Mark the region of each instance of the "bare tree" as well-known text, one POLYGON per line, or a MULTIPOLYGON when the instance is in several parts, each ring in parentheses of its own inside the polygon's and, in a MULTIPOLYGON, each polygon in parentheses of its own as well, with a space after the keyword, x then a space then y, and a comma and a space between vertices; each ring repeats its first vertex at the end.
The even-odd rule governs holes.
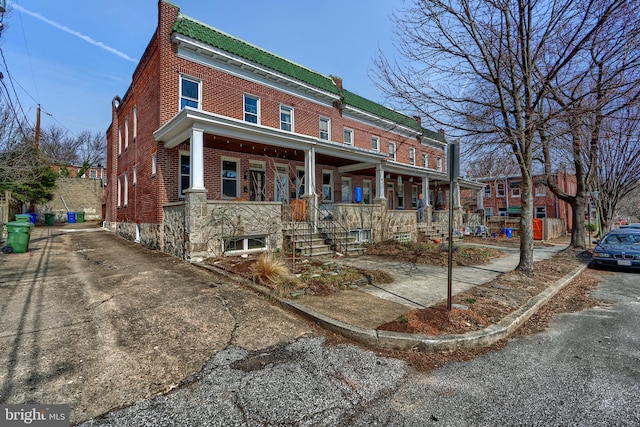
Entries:
POLYGON ((610 229, 615 220, 620 201, 632 195, 640 189, 640 105, 627 108, 617 117, 606 122, 604 132, 607 137, 599 145, 599 157, 600 163, 593 187, 591 188, 598 211, 602 229, 606 230, 610 229))
POLYGON ((588 0, 580 3, 573 0, 541 1, 491 0, 413 0, 413 6, 394 16, 399 52, 405 62, 392 63, 381 54, 375 63, 375 74, 382 80, 381 87, 391 98, 426 117, 433 123, 449 127, 461 137, 473 137, 474 144, 507 146, 517 160, 522 180, 522 209, 519 271, 529 275, 533 274, 533 159, 540 146, 537 131, 542 124, 539 109, 546 99, 558 74, 572 66, 594 35, 627 2, 616 0, 588 0))
MULTIPOLYGON (((543 154, 548 186, 557 197, 571 205, 573 223, 571 246, 578 248, 585 248, 585 203, 598 186, 598 177, 604 170, 607 175, 619 166, 610 161, 620 161, 620 147, 614 146, 623 139, 613 137, 628 128, 637 118, 629 116, 640 96, 640 42, 637 25, 638 11, 628 2, 614 14, 607 24, 598 29, 584 50, 580 61, 575 61, 572 67, 558 74, 549 98, 546 126, 539 130, 543 146, 543 154), (576 194, 570 194, 560 189, 552 178, 553 161, 563 149, 569 154, 576 179, 576 194)), ((615 180, 604 185, 603 198, 618 200, 621 187, 613 188, 615 180)), ((625 147, 626 155, 634 154, 625 147)))

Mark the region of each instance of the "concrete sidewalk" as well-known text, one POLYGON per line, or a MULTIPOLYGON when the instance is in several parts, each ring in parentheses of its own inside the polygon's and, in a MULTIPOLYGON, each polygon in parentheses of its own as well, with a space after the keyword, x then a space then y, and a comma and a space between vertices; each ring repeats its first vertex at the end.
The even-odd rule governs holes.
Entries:
MULTIPOLYGON (((328 329, 369 345, 395 349, 419 349, 425 351, 449 350, 485 346, 505 337, 531 316, 547 301, 584 269, 586 265, 572 272, 529 301, 498 324, 491 325, 483 330, 454 336, 425 336, 376 330, 380 325, 394 320, 410 310, 432 306, 447 299, 447 268, 395 261, 384 262, 378 257, 359 256, 355 258, 341 260, 341 262, 367 269, 381 269, 390 272, 394 278, 394 283, 369 286, 356 290, 348 290, 321 297, 307 296, 298 300, 281 300, 282 305, 318 323, 328 329)), ((519 262, 519 249, 495 246, 508 255, 492 260, 487 266, 453 267, 452 280, 452 294, 456 294, 491 281, 501 274, 515 269, 519 262)), ((563 244, 534 247, 534 261, 548 259, 567 247, 563 244)))

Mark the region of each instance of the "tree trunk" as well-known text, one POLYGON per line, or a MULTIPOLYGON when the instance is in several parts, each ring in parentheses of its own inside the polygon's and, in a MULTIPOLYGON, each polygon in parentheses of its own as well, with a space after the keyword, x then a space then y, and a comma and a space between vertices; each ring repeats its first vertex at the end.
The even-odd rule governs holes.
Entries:
POLYGON ((534 243, 532 222, 533 218, 533 208, 534 204, 532 188, 532 182, 531 175, 523 172, 522 177, 521 199, 522 207, 522 212, 520 222, 520 260, 516 270, 528 276, 533 276, 534 271, 533 266, 533 243, 534 243))
POLYGON ((585 219, 585 208, 584 197, 580 196, 576 196, 571 202, 570 204, 572 208, 572 220, 573 224, 572 229, 570 247, 577 249, 585 249, 586 236, 585 219))

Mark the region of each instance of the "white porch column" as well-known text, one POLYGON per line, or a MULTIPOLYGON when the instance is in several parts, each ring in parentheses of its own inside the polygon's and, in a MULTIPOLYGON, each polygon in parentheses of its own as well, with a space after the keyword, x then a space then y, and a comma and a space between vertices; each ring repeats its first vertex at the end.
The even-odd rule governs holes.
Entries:
POLYGON ((460 208, 460 185, 457 181, 454 184, 454 189, 453 187, 454 194, 453 192, 454 200, 454 208, 460 208))
POLYGON ((477 190, 477 205, 479 209, 484 209, 484 189, 479 189, 481 190, 477 190))
POLYGON ((385 193, 384 170, 380 164, 376 166, 376 195, 375 199, 380 200, 385 200, 385 193))
POLYGON ((202 129, 191 128, 190 145, 190 189, 201 190, 205 189, 204 184, 204 156, 203 147, 204 133, 202 129))
POLYGON ((316 168, 315 149, 313 146, 304 151, 305 161, 305 194, 308 195, 315 194, 316 190, 316 168))
POLYGON ((424 202, 426 207, 430 207, 431 205, 430 195, 429 188, 429 179, 428 175, 422 178, 421 194, 422 193, 423 194, 424 202))

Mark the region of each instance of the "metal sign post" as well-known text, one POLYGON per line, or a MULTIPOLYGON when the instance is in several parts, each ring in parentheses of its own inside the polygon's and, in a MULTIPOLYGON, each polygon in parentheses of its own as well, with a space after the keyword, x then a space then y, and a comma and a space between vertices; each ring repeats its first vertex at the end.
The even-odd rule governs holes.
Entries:
POLYGON ((448 160, 449 190, 449 220, 448 243, 448 262, 447 285, 447 309, 450 311, 452 307, 452 279, 453 245, 453 232, 454 220, 453 211, 454 197, 453 193, 454 185, 459 176, 460 170, 459 153, 460 151, 459 140, 448 144, 448 160))

